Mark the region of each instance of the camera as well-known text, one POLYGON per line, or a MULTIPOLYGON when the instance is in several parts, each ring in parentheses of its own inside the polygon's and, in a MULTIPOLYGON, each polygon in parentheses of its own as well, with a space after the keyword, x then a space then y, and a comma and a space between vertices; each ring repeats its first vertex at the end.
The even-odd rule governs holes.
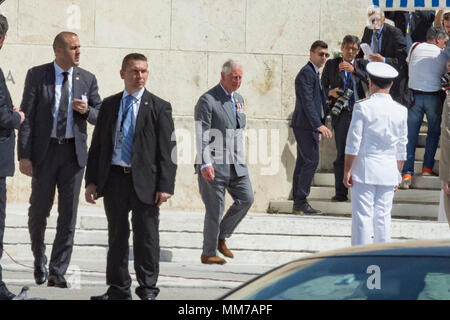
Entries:
POLYGON ((443 75, 440 80, 441 86, 445 89, 449 89, 450 87, 450 73, 447 73, 443 75))
POLYGON ((340 96, 335 103, 331 110, 332 115, 337 116, 341 113, 342 110, 347 109, 348 109, 350 99, 353 93, 353 90, 349 89, 344 90, 346 91, 341 90, 337 91, 340 96))

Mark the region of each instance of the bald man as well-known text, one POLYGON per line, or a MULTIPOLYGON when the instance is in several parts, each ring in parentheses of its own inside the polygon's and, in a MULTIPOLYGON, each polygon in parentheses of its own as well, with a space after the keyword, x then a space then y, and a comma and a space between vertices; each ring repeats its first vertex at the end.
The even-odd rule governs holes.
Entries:
POLYGON ((34 260, 34 276, 37 284, 44 284, 48 278, 48 285, 67 289, 68 285, 64 276, 69 265, 73 246, 79 194, 84 170, 87 160, 87 122, 95 126, 101 101, 95 76, 87 71, 78 67, 80 60, 80 42, 77 35, 71 32, 61 32, 54 40, 53 47, 55 58, 53 62, 32 68, 27 72, 21 108, 25 113, 26 118, 19 131, 18 148, 19 168, 22 173, 33 178, 28 223, 34 260), (56 186, 58 190, 58 215, 56 235, 53 245, 49 267, 50 277, 47 270, 44 240, 47 220, 54 200, 56 186))

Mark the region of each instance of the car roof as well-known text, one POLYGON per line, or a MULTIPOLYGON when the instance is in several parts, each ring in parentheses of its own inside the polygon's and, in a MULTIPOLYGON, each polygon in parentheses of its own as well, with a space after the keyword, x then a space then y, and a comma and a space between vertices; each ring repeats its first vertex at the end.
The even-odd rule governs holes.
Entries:
POLYGON ((450 239, 443 239, 439 240, 432 240, 410 241, 389 243, 355 246, 348 248, 322 252, 305 257, 299 260, 322 258, 328 258, 344 256, 412 256, 431 256, 450 257, 450 239))

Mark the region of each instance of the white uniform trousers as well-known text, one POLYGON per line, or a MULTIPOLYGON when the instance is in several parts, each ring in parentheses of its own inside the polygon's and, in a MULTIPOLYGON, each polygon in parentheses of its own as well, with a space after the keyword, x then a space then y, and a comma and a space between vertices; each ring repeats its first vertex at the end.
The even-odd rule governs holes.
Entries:
POLYGON ((391 242, 391 213, 394 194, 394 186, 374 185, 354 182, 351 191, 352 213, 352 227, 351 242, 352 246, 376 243, 391 242), (372 231, 374 236, 374 239, 372 243, 372 231))

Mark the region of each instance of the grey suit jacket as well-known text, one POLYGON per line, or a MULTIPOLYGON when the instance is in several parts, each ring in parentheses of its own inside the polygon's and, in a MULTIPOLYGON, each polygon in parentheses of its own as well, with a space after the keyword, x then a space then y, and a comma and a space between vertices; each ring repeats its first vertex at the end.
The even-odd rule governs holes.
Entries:
MULTIPOLYGON (((222 87, 218 84, 200 97, 195 107, 195 116, 197 155, 195 165, 195 172, 199 173, 203 164, 211 163, 214 168, 216 176, 229 177, 231 170, 231 165, 234 165, 237 176, 244 176, 249 174, 245 163, 243 137, 242 133, 246 125, 246 119, 245 114, 239 110, 236 117, 233 113, 232 104, 222 87)), ((244 100, 236 91, 233 95, 237 108, 244 105, 244 100)))
MULTIPOLYGON (((27 117, 22 124, 18 136, 18 153, 19 159, 25 158, 30 159, 34 165, 38 165, 44 158, 50 142, 50 138, 53 125, 53 111, 55 95, 55 72, 53 62, 35 67, 28 71, 26 78, 21 108, 27 117)), ((74 111, 73 133, 74 133, 77 158, 80 167, 85 167, 87 160, 87 122, 95 125, 101 104, 101 99, 98 93, 98 87, 96 77, 91 73, 79 67, 74 67, 73 73, 72 86, 73 97, 80 99, 83 94, 88 98, 89 113, 83 115, 74 111)))

